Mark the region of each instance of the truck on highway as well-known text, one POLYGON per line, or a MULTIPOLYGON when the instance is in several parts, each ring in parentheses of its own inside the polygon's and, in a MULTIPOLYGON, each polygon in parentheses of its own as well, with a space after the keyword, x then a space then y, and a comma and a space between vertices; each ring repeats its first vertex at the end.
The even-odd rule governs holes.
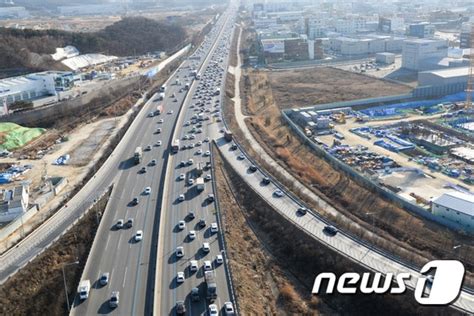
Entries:
POLYGON ((231 131, 230 133, 230 131, 226 129, 224 132, 224 139, 229 142, 232 141, 233 135, 231 131))
POLYGON ((175 139, 175 141, 174 139, 172 143, 172 147, 171 149, 173 153, 177 153, 179 150, 180 143, 179 139, 175 139))
POLYGON ((198 192, 200 192, 204 191, 204 179, 201 177, 200 177, 196 179, 196 188, 198 192))
POLYGON ((195 170, 196 175, 199 177, 203 174, 203 172, 205 164, 203 162, 199 162, 196 167, 195 170))
POLYGON ((206 298, 210 300, 211 302, 217 298, 217 283, 216 283, 214 271, 205 271, 205 280, 207 288, 206 297, 206 298))
POLYGON ((78 294, 81 300, 84 300, 88 298, 90 289, 90 280, 84 280, 82 281, 81 281, 78 287, 78 294))
POLYGON ((163 105, 159 104, 161 105, 158 105, 156 111, 155 110, 155 115, 159 115, 163 113, 163 105))
POLYGON ((139 164, 141 162, 142 158, 142 149, 141 147, 137 147, 134 153, 134 162, 135 164, 139 164))

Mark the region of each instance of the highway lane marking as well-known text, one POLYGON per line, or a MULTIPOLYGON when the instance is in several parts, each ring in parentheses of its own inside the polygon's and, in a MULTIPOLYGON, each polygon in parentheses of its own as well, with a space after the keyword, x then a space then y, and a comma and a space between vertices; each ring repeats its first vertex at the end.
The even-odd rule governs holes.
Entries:
POLYGON ((108 247, 109 242, 110 238, 110 234, 108 234, 107 237, 106 243, 104 249, 107 249, 108 247))
POLYGON ((128 267, 127 265, 125 268, 125 271, 123 277, 122 288, 125 288, 125 283, 127 275, 128 267))

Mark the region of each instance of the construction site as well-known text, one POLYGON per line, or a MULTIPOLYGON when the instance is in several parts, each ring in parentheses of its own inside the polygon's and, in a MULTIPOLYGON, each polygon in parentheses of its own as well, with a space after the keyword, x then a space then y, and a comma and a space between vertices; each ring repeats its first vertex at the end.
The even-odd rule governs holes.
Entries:
MULTIPOLYGON (((404 97, 400 99, 387 97, 319 105, 304 108, 284 110, 284 115, 293 126, 318 149, 331 162, 334 158, 343 168, 350 167, 356 178, 361 175, 370 182, 375 184, 389 196, 394 195, 407 205, 415 205, 417 210, 422 209, 429 213, 447 220, 448 227, 451 222, 460 224, 460 215, 454 203, 442 206, 449 212, 450 208, 457 212, 457 216, 450 216, 438 210, 437 201, 453 198, 465 201, 470 207, 474 207, 472 191, 474 184, 474 111, 472 107, 472 91, 473 79, 471 66, 468 88, 463 92, 429 100, 404 97)), ((469 231, 474 229, 472 221, 468 221, 458 228, 469 231)))

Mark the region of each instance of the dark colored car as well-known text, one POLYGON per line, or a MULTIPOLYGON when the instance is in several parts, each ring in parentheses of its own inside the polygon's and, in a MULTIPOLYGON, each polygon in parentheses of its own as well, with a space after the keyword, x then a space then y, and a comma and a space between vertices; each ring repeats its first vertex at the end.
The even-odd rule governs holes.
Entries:
POLYGON ((186 307, 185 306, 184 301, 178 301, 176 304, 176 314, 179 315, 185 315, 186 311, 186 307))
POLYGON ((338 229, 335 227, 331 225, 328 225, 324 227, 323 231, 329 235, 332 236, 334 236, 338 233, 338 229))

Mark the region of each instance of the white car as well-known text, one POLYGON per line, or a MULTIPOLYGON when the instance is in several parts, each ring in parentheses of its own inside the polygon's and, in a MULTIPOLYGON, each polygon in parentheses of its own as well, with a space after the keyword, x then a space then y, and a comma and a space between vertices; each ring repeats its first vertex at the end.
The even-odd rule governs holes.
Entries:
POLYGON ((199 149, 196 153, 196 155, 202 155, 203 152, 202 149, 199 149))
POLYGON ((145 196, 146 195, 149 195, 151 192, 151 187, 146 187, 144 191, 145 196))
POLYGON ((185 198, 184 194, 180 194, 178 197, 178 201, 182 202, 183 200, 184 202, 185 198))
POLYGON ((193 165, 194 161, 193 159, 189 159, 187 163, 189 164, 187 165, 193 165))
POLYGON ((184 140, 188 140, 189 138, 189 136, 188 135, 184 135, 182 139, 184 140))
POLYGON ((202 250, 207 253, 210 251, 210 246, 208 242, 204 242, 202 246, 202 250))
POLYGON ((199 267, 198 266, 198 261, 196 260, 191 260, 190 263, 189 268, 190 272, 194 272, 198 271, 199 267))
POLYGON ((137 241, 137 242, 142 240, 143 238, 143 232, 142 230, 138 230, 135 235, 135 241, 137 241))
POLYGON ((283 193, 281 190, 275 190, 274 193, 275 196, 278 197, 283 197, 284 194, 283 193))
POLYGON ((177 283, 183 283, 185 280, 185 276, 184 272, 179 272, 177 273, 177 277, 176 279, 177 283))
POLYGON ((204 153, 204 156, 207 156, 205 157, 210 156, 210 151, 207 151, 204 153))
POLYGON ((184 248, 181 246, 180 246, 176 248, 176 255, 179 259, 180 258, 184 256, 184 248))
POLYGON ((162 145, 162 141, 160 139, 158 142, 157 140, 156 146, 161 146, 162 145))
POLYGON ((157 122, 161 124, 165 122, 163 121, 165 120, 161 119, 157 122))
POLYGON ((191 232, 190 230, 188 236, 190 240, 194 240, 195 239, 197 235, 196 236, 196 232, 195 230, 191 230, 191 232))
POLYGON ((218 316, 218 308, 216 304, 210 304, 208 308, 209 314, 211 316, 218 316))
POLYGON ((219 265, 223 263, 224 262, 223 257, 223 255, 219 254, 218 256, 217 254, 215 260, 216 264, 220 264, 219 265))
POLYGON ((174 113, 173 110, 169 110, 168 113, 169 114, 173 114, 174 113))
POLYGON ((178 228, 181 230, 185 229, 186 225, 184 220, 180 220, 178 223, 178 228))
POLYGON ((209 140, 209 137, 206 137, 204 140, 204 142, 209 142, 210 138, 209 140))
POLYGON ((212 270, 212 265, 211 261, 206 260, 205 262, 204 260, 204 264, 203 267, 204 271, 208 271, 212 270))
POLYGON ((181 175, 180 173, 179 180, 184 180, 185 179, 185 175, 183 172, 181 175))
POLYGON ((211 174, 207 174, 205 177, 205 180, 210 181, 212 179, 212 175, 211 174))
POLYGON ((211 233, 217 233, 218 231, 218 227, 217 223, 213 222, 215 223, 211 223, 210 229, 211 233))
POLYGON ((194 179, 190 178, 191 179, 188 179, 187 183, 189 184, 187 185, 191 185, 190 186, 194 184, 194 179))
POLYGON ((224 305, 224 311, 226 316, 234 315, 235 313, 234 308, 232 302, 225 302, 224 305))

